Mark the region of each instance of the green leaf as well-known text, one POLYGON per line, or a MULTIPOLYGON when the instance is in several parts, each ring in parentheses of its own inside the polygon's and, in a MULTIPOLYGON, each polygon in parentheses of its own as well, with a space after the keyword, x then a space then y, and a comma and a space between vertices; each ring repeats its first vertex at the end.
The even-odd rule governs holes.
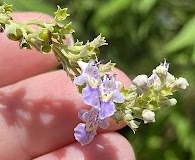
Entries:
POLYGON ((191 18, 188 22, 176 36, 169 42, 165 45, 165 49, 166 53, 169 53, 174 52, 189 46, 195 44, 195 16, 191 18))

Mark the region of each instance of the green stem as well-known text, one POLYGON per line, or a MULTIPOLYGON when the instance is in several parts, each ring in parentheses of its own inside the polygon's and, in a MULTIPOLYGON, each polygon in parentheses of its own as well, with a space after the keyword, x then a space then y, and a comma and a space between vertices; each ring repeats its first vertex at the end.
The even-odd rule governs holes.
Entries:
POLYGON ((12 21, 12 22, 17 24, 24 28, 28 33, 34 33, 36 30, 31 27, 30 28, 27 24, 20 22, 12 21))
POLYGON ((74 79, 74 75, 70 73, 70 70, 73 71, 76 76, 80 75, 80 74, 76 68, 71 65, 67 57, 65 57, 57 47, 53 46, 52 48, 56 57, 61 63, 62 64, 64 69, 67 73, 69 77, 73 80, 74 79))

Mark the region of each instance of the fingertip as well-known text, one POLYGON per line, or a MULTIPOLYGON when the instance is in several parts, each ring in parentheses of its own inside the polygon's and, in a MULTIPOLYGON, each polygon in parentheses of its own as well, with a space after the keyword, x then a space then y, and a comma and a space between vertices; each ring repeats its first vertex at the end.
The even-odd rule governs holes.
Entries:
POLYGON ((96 160, 135 160, 135 155, 133 150, 129 142, 121 135, 117 133, 111 132, 106 133, 98 134, 90 144, 83 146, 82 146, 77 142, 52 152, 42 156, 35 159, 33 160, 49 160, 47 159, 54 160, 58 160, 62 159, 67 160, 71 159, 78 160, 82 159, 89 160, 95 159, 96 160))

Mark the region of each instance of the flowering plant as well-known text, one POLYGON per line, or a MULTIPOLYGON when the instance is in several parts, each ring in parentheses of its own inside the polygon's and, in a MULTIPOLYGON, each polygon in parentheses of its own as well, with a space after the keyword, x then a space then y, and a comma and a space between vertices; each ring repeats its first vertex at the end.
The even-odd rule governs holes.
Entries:
POLYGON ((61 24, 69 15, 67 12, 67 8, 63 8, 58 7, 53 20, 44 22, 38 19, 34 20, 30 20, 22 23, 14 21, 11 15, 12 11, 12 5, 5 4, 0 7, 0 31, 5 33, 10 40, 18 41, 21 49, 30 49, 34 48, 44 54, 53 53, 62 65, 64 70, 73 82, 78 87, 78 91, 82 96, 83 101, 92 108, 89 110, 80 110, 78 114, 79 118, 84 122, 77 125, 74 130, 75 139, 83 145, 89 144, 97 133, 98 127, 105 129, 109 127, 109 124, 106 118, 111 117, 117 123, 123 121, 135 132, 138 128, 141 121, 148 123, 155 122, 155 112, 161 108, 173 106, 177 103, 177 99, 173 98, 173 93, 180 89, 185 89, 189 85, 186 79, 181 77, 177 78, 168 71, 170 65, 165 61, 155 68, 150 76, 144 75, 139 75, 132 80, 132 84, 126 89, 121 82, 117 80, 117 75, 113 72, 115 64, 110 61, 105 64, 104 65, 100 59, 99 61, 100 53, 99 47, 107 44, 104 37, 100 35, 96 37, 93 41, 89 41, 85 44, 77 40, 74 44, 70 45, 65 44, 64 41, 74 33, 70 23, 61 24), (32 25, 36 25, 37 29, 30 26, 32 25))

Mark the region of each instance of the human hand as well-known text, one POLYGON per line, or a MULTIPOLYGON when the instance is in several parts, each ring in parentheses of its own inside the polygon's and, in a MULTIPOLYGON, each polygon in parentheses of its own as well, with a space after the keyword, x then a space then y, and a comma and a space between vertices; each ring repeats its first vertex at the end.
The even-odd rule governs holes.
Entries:
MULTIPOLYGON (((106 130, 99 130, 99 134, 94 139, 91 143, 85 146, 81 146, 74 138, 73 132, 76 125, 81 121, 77 116, 79 109, 88 108, 84 103, 77 91, 76 87, 66 75, 65 71, 58 71, 48 72, 58 64, 53 54, 43 55, 34 50, 20 50, 17 42, 9 41, 4 34, 1 34, 0 55, 1 53, 0 64, 0 121, 0 160, 28 160, 32 159, 37 160, 75 160, 79 159, 92 160, 110 160, 124 160, 135 159, 133 151, 128 141, 122 136, 114 131, 123 127, 123 124, 119 125, 110 120, 110 127, 106 130)), ((33 13, 16 13, 12 16, 18 20, 36 19, 40 17, 40 19, 45 20, 51 19, 48 15, 33 13)), ((117 79, 127 86, 131 83, 126 75, 117 69, 117 79)))

